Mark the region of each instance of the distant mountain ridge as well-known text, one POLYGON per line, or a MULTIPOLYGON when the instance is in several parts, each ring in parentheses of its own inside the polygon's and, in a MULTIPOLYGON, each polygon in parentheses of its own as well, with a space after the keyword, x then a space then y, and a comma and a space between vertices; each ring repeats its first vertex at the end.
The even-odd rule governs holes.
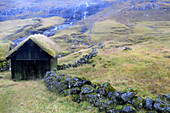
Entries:
POLYGON ((30 2, 28 6, 19 7, 15 6, 17 7, 11 6, 11 8, 9 3, 9 7, 3 8, 2 9, 3 5, 0 6, 0 21, 2 21, 14 19, 21 19, 37 17, 44 17, 59 16, 68 19, 82 19, 87 18, 84 16, 88 16, 96 13, 102 10, 109 5, 109 2, 105 1, 99 0, 97 2, 94 0, 88 0, 83 2, 80 0, 81 1, 76 1, 69 3, 67 0, 66 2, 62 1, 56 1, 56 4, 54 1, 52 2, 49 1, 44 3, 42 0, 38 1, 40 2, 34 1, 31 5, 30 2), (62 5, 59 5, 60 3, 62 5), (59 4, 57 4, 58 2, 59 4), (55 4, 52 4, 53 3, 55 4))
POLYGON ((0 1, 0 21, 10 20, 15 19, 23 19, 37 17, 44 17, 59 16, 68 19, 83 19, 87 18, 84 16, 89 16, 101 11, 105 8, 113 4, 121 5, 123 1, 123 3, 124 5, 128 7, 128 6, 131 7, 131 10, 147 10, 155 8, 159 8, 158 2, 160 2, 165 3, 169 1, 163 0, 85 0, 87 1, 79 0, 65 0, 67 1, 57 0, 58 1, 51 0, 47 1, 43 0, 33 0, 29 1, 23 0, 18 1, 16 0, 6 0, 8 1, 3 0, 5 1, 0 1))
MULTIPOLYGON (((2 22, 7 20, 22 19, 24 21, 28 18, 34 18, 41 17, 46 18, 59 16, 66 20, 57 25, 52 25, 48 27, 42 29, 38 29, 32 24, 28 26, 33 28, 19 29, 19 32, 15 32, 11 35, 1 38, 4 39, 14 40, 19 39, 19 43, 20 42, 30 35, 37 33, 43 34, 49 37, 54 36, 56 32, 65 29, 69 28, 70 26, 74 26, 79 25, 82 32, 77 34, 78 30, 70 36, 68 36, 68 33, 57 38, 69 39, 68 43, 69 42, 74 42, 75 37, 81 37, 78 42, 84 42, 84 36, 90 41, 93 25, 98 22, 102 22, 106 20, 110 20, 115 21, 126 26, 123 30, 118 29, 114 32, 110 31, 110 33, 113 34, 111 37, 116 34, 124 34, 128 35, 129 33, 133 33, 133 30, 128 27, 133 27, 137 22, 142 21, 170 21, 170 5, 167 0, 85 0, 87 1, 79 0, 74 1, 72 0, 68 0, 64 1, 60 0, 55 1, 53 0, 49 0, 48 2, 44 0, 30 0, 32 1, 21 0, 17 1, 15 0, 0 1, 0 21, 2 22), (74 39, 70 41, 70 37, 73 37, 74 39)), ((39 22, 38 26, 41 26, 42 19, 32 19, 33 23, 39 22)), ((111 30, 113 28, 108 29, 111 30)), ((88 43, 83 43, 86 44, 88 43)))

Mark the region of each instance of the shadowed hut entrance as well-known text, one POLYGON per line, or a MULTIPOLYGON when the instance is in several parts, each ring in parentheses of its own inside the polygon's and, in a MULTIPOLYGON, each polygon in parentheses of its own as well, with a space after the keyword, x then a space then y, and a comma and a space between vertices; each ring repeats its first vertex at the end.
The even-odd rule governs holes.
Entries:
POLYGON ((48 71, 52 69, 50 68, 57 68, 57 48, 55 43, 51 40, 43 35, 37 34, 39 35, 32 35, 30 36, 20 44, 9 52, 7 59, 11 59, 11 67, 12 79, 23 80, 39 78, 43 78, 45 74, 48 71))

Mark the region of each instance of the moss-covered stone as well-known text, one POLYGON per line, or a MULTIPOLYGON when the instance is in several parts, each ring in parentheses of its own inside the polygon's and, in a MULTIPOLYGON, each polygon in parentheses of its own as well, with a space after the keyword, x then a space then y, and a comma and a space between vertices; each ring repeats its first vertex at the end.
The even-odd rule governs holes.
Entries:
POLYGON ((131 100, 131 104, 137 109, 142 109, 144 105, 144 101, 140 96, 136 96, 131 100))
POLYGON ((62 78, 61 76, 55 76, 55 80, 58 82, 60 82, 62 78))
POLYGON ((122 113, 136 113, 137 112, 135 108, 131 105, 126 105, 124 106, 122 111, 124 112, 122 113))
POLYGON ((101 85, 102 84, 95 82, 93 82, 91 83, 92 87, 97 88, 95 87, 100 87, 101 85))
POLYGON ((81 89, 81 94, 86 94, 93 93, 95 90, 92 86, 88 85, 84 85, 81 89))
POLYGON ((84 85, 82 81, 77 81, 74 83, 74 87, 80 87, 80 88, 84 85))
POLYGON ((108 89, 106 88, 97 88, 97 91, 96 92, 104 96, 107 96, 108 94, 108 89))
POLYGON ((100 102, 102 102, 108 105, 114 104, 107 98, 102 98, 104 99, 100 99, 100 102))
POLYGON ((107 96, 109 92, 115 92, 116 91, 110 84, 106 83, 103 84, 105 85, 98 86, 100 85, 96 86, 95 91, 96 92, 104 96, 107 96))
POLYGON ((73 78, 69 78, 67 79, 68 83, 68 87, 69 89, 74 87, 75 81, 73 78))
POLYGON ((129 92, 134 92, 138 93, 138 90, 134 88, 127 88, 125 92, 131 91, 129 92))
POLYGON ((66 80, 66 78, 64 76, 62 79, 61 77, 61 81, 63 84, 66 80))
POLYGON ((152 110, 153 108, 153 100, 149 98, 146 98, 145 101, 144 106, 146 110, 152 110))
POLYGON ((145 101, 139 96, 134 96, 139 92, 135 89, 131 88, 126 89, 124 92, 117 91, 113 88, 109 82, 102 83, 104 84, 89 82, 92 84, 84 84, 84 83, 87 79, 83 77, 73 77, 62 74, 57 74, 51 71, 52 72, 47 72, 45 78, 44 76, 45 85, 52 91, 59 92, 57 93, 62 94, 65 96, 69 95, 73 95, 73 101, 78 102, 78 103, 82 101, 87 101, 92 104, 92 106, 98 107, 100 112, 101 111, 105 111, 107 113, 112 113, 116 112, 121 113, 136 113, 136 110, 140 110, 145 111, 144 108, 147 110, 153 110, 159 112, 170 112, 169 105, 169 99, 168 95, 159 95, 156 101, 152 101, 151 99, 146 99, 145 101))
POLYGON ((72 94, 79 94, 81 91, 82 90, 78 87, 70 89, 72 90, 72 94))
POLYGON ((126 105, 117 105, 115 108, 115 112, 118 113, 116 112, 121 113, 136 113, 136 110, 132 105, 128 104, 126 105))
POLYGON ((84 81, 86 79, 84 77, 80 76, 76 76, 75 79, 77 81, 84 81))
POLYGON ((105 82, 103 85, 103 87, 108 89, 108 90, 112 92, 116 91, 116 89, 112 87, 112 86, 109 82, 105 82))
POLYGON ((81 89, 77 87, 76 88, 68 89, 64 89, 62 92, 63 95, 65 96, 69 95, 73 95, 74 94, 75 95, 80 93, 81 91, 81 89))
POLYGON ((81 100, 79 95, 73 95, 72 101, 73 100, 75 102, 81 103, 79 102, 83 101, 81 100))
POLYGON ((114 108, 118 110, 123 110, 124 105, 123 107, 123 105, 118 105, 114 108))
POLYGON ((67 89, 63 90, 63 95, 66 96, 67 96, 72 94, 72 90, 70 89, 67 89))
POLYGON ((125 93, 122 94, 121 97, 122 98, 124 102, 128 102, 129 101, 137 94, 137 90, 136 90, 132 88, 128 88, 125 92, 125 93))
POLYGON ((1 61, 0 59, 0 72, 9 70, 10 66, 10 61, 1 61))
POLYGON ((94 104, 97 100, 98 102, 98 97, 97 93, 93 93, 89 94, 86 94, 85 97, 86 101, 90 102, 88 103, 93 103, 94 104))
POLYGON ((108 110, 113 108, 114 105, 113 102, 106 98, 102 98, 104 99, 100 99, 99 102, 99 106, 98 106, 100 111, 108 111, 108 110))
POLYGON ((170 111, 170 104, 168 100, 167 102, 167 96, 165 95, 158 95, 158 97, 154 103, 154 109, 159 112, 165 112, 169 113, 170 111))

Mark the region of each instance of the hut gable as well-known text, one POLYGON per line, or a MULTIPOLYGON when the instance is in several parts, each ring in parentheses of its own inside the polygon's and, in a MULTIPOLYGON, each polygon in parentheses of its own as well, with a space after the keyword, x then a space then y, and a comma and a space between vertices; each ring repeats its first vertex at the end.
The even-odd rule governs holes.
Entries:
POLYGON ((7 55, 7 59, 8 59, 14 55, 20 50, 24 47, 22 46, 25 45, 29 42, 31 41, 38 45, 38 46, 48 54, 54 58, 57 57, 57 47, 55 43, 51 40, 45 36, 40 34, 34 34, 36 35, 31 35, 17 46, 13 49, 10 51, 9 52, 7 55))
POLYGON ((23 80, 38 78, 43 78, 46 72, 51 70, 51 68, 57 68, 57 48, 55 43, 51 40, 43 35, 37 34, 39 35, 32 35, 30 36, 20 44, 13 49, 8 53, 7 59, 11 59, 11 67, 12 79, 23 80))
POLYGON ((19 60, 47 60, 51 58, 52 56, 47 53, 43 50, 35 43, 30 39, 22 45, 17 51, 13 52, 13 54, 11 56, 14 58, 12 59, 19 60))

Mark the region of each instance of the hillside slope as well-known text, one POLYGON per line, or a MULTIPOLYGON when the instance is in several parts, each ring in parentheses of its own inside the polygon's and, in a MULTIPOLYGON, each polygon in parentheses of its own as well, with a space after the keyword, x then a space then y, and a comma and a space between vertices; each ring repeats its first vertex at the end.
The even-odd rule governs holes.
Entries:
MULTIPOLYGON (((98 55, 90 60, 91 64, 85 64, 76 68, 69 68, 65 70, 59 70, 56 72, 67 74, 71 76, 82 76, 88 78, 93 82, 97 82, 101 83, 108 82, 117 90, 122 91, 129 87, 135 88, 139 91, 138 95, 145 99, 147 98, 156 99, 158 94, 170 94, 170 21, 170 0, 102 0, 99 2, 96 0, 70 0, 64 1, 60 0, 54 1, 56 0, 32 0, 28 1, 24 0, 2 0, 0 3, 0 60, 5 60, 5 55, 13 41, 16 45, 32 34, 43 34, 55 41, 58 46, 60 57, 58 61, 58 65, 73 63, 92 51, 92 49, 97 47, 98 55), (125 46, 131 48, 131 50, 123 50, 125 46), (104 48, 100 48, 100 45, 104 45, 104 48), (42 6, 39 8, 34 8, 38 6, 42 6)), ((49 112, 81 112, 85 113, 90 112, 98 112, 97 108, 92 107, 89 103, 83 102, 79 104, 72 101, 72 96, 63 97, 50 92, 45 87, 41 80, 32 81, 12 81, 9 72, 0 72, 0 99, 0 112, 49 112)), ((141 113, 147 111, 140 111, 141 113)))

